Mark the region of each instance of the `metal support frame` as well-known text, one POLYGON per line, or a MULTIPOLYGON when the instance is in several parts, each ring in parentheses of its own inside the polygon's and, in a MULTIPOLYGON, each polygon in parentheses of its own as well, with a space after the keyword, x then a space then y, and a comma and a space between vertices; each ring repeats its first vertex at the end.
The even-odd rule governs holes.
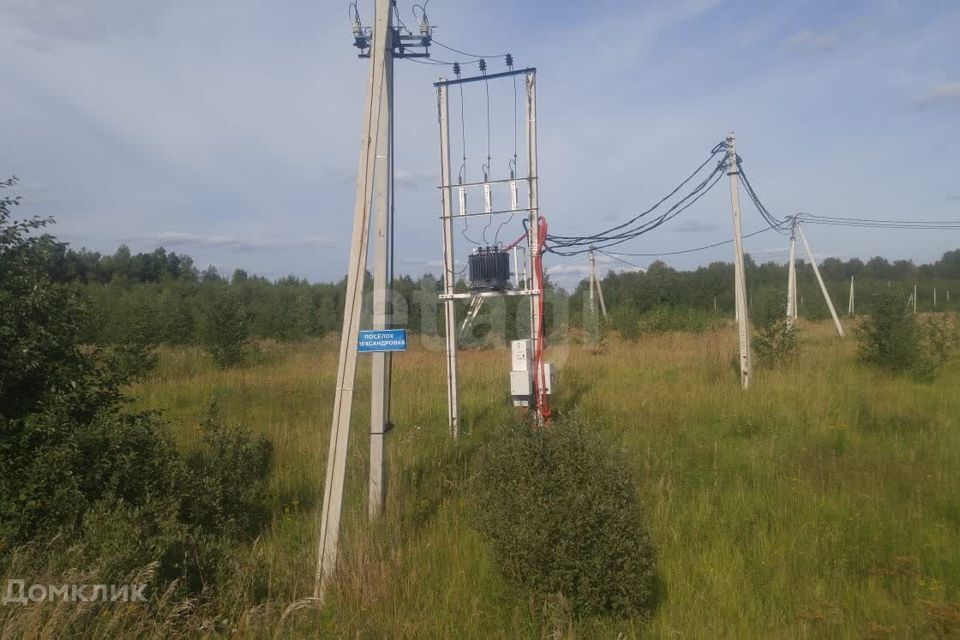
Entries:
POLYGON ((800 225, 796 224, 795 226, 812 266, 817 280, 832 317, 836 329, 840 337, 845 337, 845 333, 829 294, 821 275, 812 251, 807 241, 800 225))
POLYGON ((739 360, 742 386, 744 390, 748 389, 752 372, 751 340, 747 304, 746 281, 743 249, 739 189, 739 168, 736 151, 735 135, 731 132, 726 139, 726 143, 728 155, 728 175, 730 179, 731 200, 733 216, 735 255, 735 304, 738 327, 739 349, 739 360))
POLYGON ((506 296, 528 296, 531 304, 531 321, 530 325, 532 344, 536 349, 541 319, 537 302, 542 286, 535 274, 536 247, 539 227, 536 125, 535 67, 499 73, 448 80, 443 78, 433 84, 437 88, 440 135, 441 182, 439 188, 441 196, 443 239, 444 289, 439 298, 444 304, 447 372, 448 423, 451 436, 457 440, 461 431, 459 405, 458 362, 457 352, 458 335, 455 300, 470 299, 471 305, 460 331, 468 327, 483 298, 506 296), (453 212, 453 188, 506 182, 501 180, 455 184, 451 180, 450 140, 449 87, 483 80, 487 81, 517 75, 526 76, 527 104, 526 129, 529 168, 527 177, 512 177, 510 181, 526 181, 528 188, 528 206, 514 209, 456 216, 453 212), (527 212, 529 228, 527 257, 532 275, 530 281, 525 281, 522 288, 514 290, 456 293, 455 246, 453 218, 475 215, 514 214, 518 212, 527 212))

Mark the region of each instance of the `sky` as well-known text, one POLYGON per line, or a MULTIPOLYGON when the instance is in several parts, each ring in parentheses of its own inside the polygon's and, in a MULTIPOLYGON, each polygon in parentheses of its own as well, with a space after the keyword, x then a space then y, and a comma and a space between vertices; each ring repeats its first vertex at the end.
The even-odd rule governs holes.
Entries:
MULTIPOLYGON (((710 148, 732 130, 752 183, 769 209, 780 217, 800 211, 869 218, 960 220, 960 5, 953 1, 799 1, 774 3, 714 0, 551 2, 432 0, 427 9, 437 42, 484 55, 512 52, 518 66, 537 66, 540 204, 554 234, 589 234, 630 217, 659 199, 704 159, 710 148)), ((227 273, 238 267, 273 279, 293 274, 316 281, 338 280, 346 272, 367 68, 352 45, 347 2, 327 0, 167 0, 0 0, 0 176, 18 175, 23 215, 55 216, 54 234, 71 245, 111 253, 123 242, 136 252, 163 246, 227 273)), ((398 60, 396 70, 396 271, 416 276, 441 270, 439 164, 435 81, 447 68, 398 60)), ((960 245, 956 232, 874 230, 810 227, 806 233, 817 256, 904 258, 927 263, 960 245)), ((731 238, 730 191, 725 181, 670 224, 622 246, 624 252, 676 251, 731 238)), ((486 88, 479 82, 464 91, 462 121, 450 122, 455 138, 466 139, 465 177, 477 181, 487 153, 486 88)), ((514 145, 513 86, 508 82, 491 82, 490 171, 494 178, 506 177, 514 145)), ((786 241, 772 232, 746 240, 746 249, 759 261, 786 259, 786 241)), ((550 275, 568 286, 586 274, 585 258, 547 258, 550 275)), ((733 258, 730 246, 665 259, 679 269, 733 258)), ((744 196, 744 233, 762 228, 763 222, 744 196)), ((475 217, 465 235, 479 244, 485 222, 475 217)), ((513 240, 523 229, 513 220, 496 239, 513 240)), ((411 1, 397 0, 400 17, 412 27, 411 1)), ((431 52, 440 60, 465 59, 436 45, 431 52)), ((373 2, 360 1, 362 21, 372 23, 373 2)), ((634 268, 600 255, 603 269, 634 268)), ((472 243, 460 235, 457 252, 465 257, 472 243)), ((461 96, 451 93, 451 110, 458 115, 461 96)), ((490 57, 490 71, 503 70, 503 60, 490 57)), ((633 258, 641 268, 655 258, 633 258)))

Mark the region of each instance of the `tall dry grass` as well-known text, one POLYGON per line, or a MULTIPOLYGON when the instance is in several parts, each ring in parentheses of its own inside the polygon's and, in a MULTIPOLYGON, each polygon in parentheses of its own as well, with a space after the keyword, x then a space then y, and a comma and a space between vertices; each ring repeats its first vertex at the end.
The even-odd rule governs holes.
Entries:
MULTIPOLYGON (((327 603, 318 610, 310 600, 315 565, 316 523, 325 465, 336 353, 335 339, 293 345, 264 344, 251 365, 233 371, 217 371, 195 350, 165 350, 152 379, 136 388, 140 406, 165 410, 184 448, 196 443, 199 417, 210 400, 217 400, 226 419, 267 434, 276 445, 276 466, 270 491, 275 514, 269 528, 248 551, 255 576, 239 575, 217 601, 183 607, 167 628, 161 616, 104 607, 93 636, 138 634, 159 637, 188 628, 191 635, 251 637, 727 637, 927 637, 960 633, 960 373, 955 360, 935 383, 923 384, 879 374, 856 363, 854 342, 833 337, 829 324, 804 325, 800 357, 786 369, 757 372, 749 393, 740 392, 734 364, 735 335, 730 328, 703 335, 661 334, 630 343, 609 338, 600 351, 573 345, 554 351, 561 358, 555 403, 560 412, 577 411, 623 449, 648 510, 666 597, 649 624, 602 619, 573 620, 562 598, 545 603, 533 601, 504 582, 469 521, 464 487, 474 452, 495 426, 515 416, 506 402, 508 354, 502 351, 464 352, 461 359, 464 436, 454 445, 447 436, 443 354, 420 347, 395 357, 394 430, 388 438, 389 496, 385 515, 373 526, 366 523, 366 424, 369 415, 368 368, 360 366, 349 455, 342 561, 327 603)), ((74 612, 36 607, 0 610, 4 626, 45 638, 67 633, 74 612)))

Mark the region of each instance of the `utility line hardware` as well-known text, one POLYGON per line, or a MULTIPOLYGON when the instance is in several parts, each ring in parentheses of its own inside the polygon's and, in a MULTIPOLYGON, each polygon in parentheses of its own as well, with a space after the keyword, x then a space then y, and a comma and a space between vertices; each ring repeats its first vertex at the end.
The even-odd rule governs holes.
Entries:
MULTIPOLYGON (((454 68, 455 78, 436 81, 440 132, 441 179, 440 187, 442 212, 440 217, 443 233, 444 288, 439 298, 444 303, 447 370, 448 420, 451 435, 456 439, 460 432, 457 342, 476 317, 484 298, 504 296, 524 296, 530 301, 530 338, 513 344, 523 343, 526 367, 521 370, 511 366, 511 395, 515 405, 536 409, 537 420, 541 421, 550 416, 548 396, 552 391, 552 366, 544 362, 543 291, 544 283, 542 261, 546 238, 546 221, 540 215, 538 203, 536 110, 536 72, 534 68, 512 69, 512 56, 507 56, 508 72, 487 73, 486 61, 480 60, 481 75, 464 77, 459 75, 459 68, 454 68), (526 117, 527 169, 525 177, 517 177, 517 147, 509 164, 509 179, 494 178, 491 159, 490 128, 490 81, 508 78, 514 80, 523 78, 526 90, 526 117), (466 126, 463 120, 463 86, 483 81, 486 95, 487 121, 487 145, 485 162, 480 166, 482 181, 467 180, 466 126), (470 241, 466 233, 467 220, 475 216, 487 216, 489 220, 483 229, 484 239, 495 215, 510 215, 498 229, 492 244, 475 246, 467 261, 470 293, 455 293, 457 272, 455 268, 454 219, 463 221, 463 236, 470 241), (461 118, 462 160, 456 182, 452 182, 450 115, 450 88, 458 88, 461 118), (522 216, 526 233, 509 246, 503 247, 498 242, 499 230, 517 215, 522 216), (509 209, 495 210, 494 190, 499 184, 509 188, 509 209), (467 205, 469 190, 480 188, 483 204, 482 211, 469 212, 467 205), (525 272, 521 282, 517 245, 525 239, 530 278, 525 272), (459 299, 471 299, 471 305, 458 332, 455 301, 459 299), (514 252, 515 288, 511 288, 510 250, 514 252), (519 189, 521 183, 527 184, 526 201, 521 203, 519 189), (453 211, 454 190, 456 191, 457 211, 453 211)), ((517 119, 517 100, 515 94, 515 134, 517 119)))

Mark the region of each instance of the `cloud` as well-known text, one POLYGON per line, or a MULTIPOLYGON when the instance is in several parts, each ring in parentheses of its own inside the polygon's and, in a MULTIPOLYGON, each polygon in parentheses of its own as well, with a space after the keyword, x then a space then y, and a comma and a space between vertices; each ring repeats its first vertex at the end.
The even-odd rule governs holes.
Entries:
POLYGON ((877 26, 877 16, 865 14, 829 29, 818 30, 804 29, 796 32, 785 40, 782 45, 784 49, 796 51, 803 51, 811 53, 829 53, 862 38, 877 26))
POLYGON ((114 35, 137 36, 153 33, 160 10, 156 3, 132 3, 125 0, 86 0, 82 3, 71 0, 7 0, 1 3, 6 20, 22 29, 24 33, 23 41, 37 48, 55 47, 57 43, 65 40, 77 42, 97 42, 114 35))
POLYGON ((796 33, 785 40, 783 46, 789 50, 800 50, 804 51, 824 53, 832 51, 839 47, 843 43, 843 39, 839 31, 829 31, 817 32, 805 29, 796 33))
POLYGON ((925 109, 938 106, 955 107, 960 107, 960 82, 947 82, 937 86, 920 96, 915 100, 915 104, 918 109, 925 109))
POLYGON ((672 231, 682 233, 692 233, 710 231, 716 230, 720 227, 717 224, 704 222, 700 221, 690 220, 682 223, 672 228, 672 231))
POLYGON ((416 171, 412 170, 396 169, 394 176, 396 186, 403 188, 429 188, 439 182, 439 176, 435 173, 427 171, 416 171))
POLYGON ((212 247, 229 248, 241 251, 252 251, 264 249, 278 249, 315 246, 330 247, 341 244, 319 236, 306 236, 299 238, 270 238, 248 239, 238 238, 231 235, 203 235, 186 232, 170 231, 162 231, 146 241, 155 242, 171 247, 200 247, 205 248, 212 247))

